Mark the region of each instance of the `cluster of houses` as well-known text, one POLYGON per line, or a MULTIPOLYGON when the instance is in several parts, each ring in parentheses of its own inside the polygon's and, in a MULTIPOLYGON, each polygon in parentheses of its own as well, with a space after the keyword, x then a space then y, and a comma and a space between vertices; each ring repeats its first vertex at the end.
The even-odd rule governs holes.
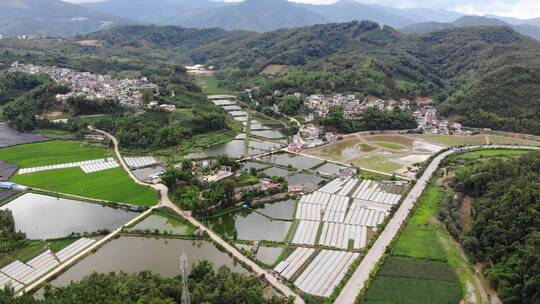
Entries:
POLYGON ((358 99, 355 95, 350 94, 345 96, 341 94, 337 94, 333 96, 315 95, 306 96, 305 103, 311 111, 313 111, 318 117, 326 117, 328 114, 331 107, 338 106, 342 107, 346 118, 353 119, 360 117, 365 109, 375 107, 381 110, 391 110, 397 107, 403 109, 410 107, 411 101, 407 99, 399 100, 366 99, 362 100, 358 99))
POLYGON ((20 35, 12 37, 6 34, 0 34, 0 40, 3 39, 12 38, 20 40, 31 40, 38 39, 42 39, 45 37, 38 37, 30 35, 20 35))
POLYGON ((434 134, 447 135, 451 134, 458 135, 470 135, 470 131, 463 131, 462 125, 458 123, 454 123, 450 124, 447 120, 437 118, 437 110, 434 106, 430 105, 426 105, 421 107, 413 113, 417 121, 418 129, 422 131, 423 134, 434 134))
POLYGON ((70 93, 57 95, 57 99, 62 100, 66 100, 71 97, 75 97, 82 96, 88 99, 95 100, 116 100, 124 106, 133 107, 139 107, 143 105, 143 91, 148 90, 158 93, 159 89, 157 85, 150 82, 145 77, 137 79, 117 79, 107 75, 94 74, 89 72, 81 72, 66 68, 61 68, 52 66, 40 66, 29 64, 21 64, 16 62, 11 65, 10 72, 18 72, 32 74, 47 74, 58 83, 66 86, 71 89, 70 93))

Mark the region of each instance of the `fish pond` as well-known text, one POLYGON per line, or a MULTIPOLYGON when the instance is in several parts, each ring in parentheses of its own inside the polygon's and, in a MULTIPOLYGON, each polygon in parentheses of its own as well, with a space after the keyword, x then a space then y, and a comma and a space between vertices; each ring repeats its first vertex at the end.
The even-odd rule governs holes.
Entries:
POLYGON ((263 207, 259 207, 255 209, 240 209, 209 218, 205 220, 212 230, 225 236, 232 239, 254 241, 259 240, 278 241, 283 241, 287 234, 293 221, 286 221, 280 219, 288 219, 292 218, 292 213, 294 209, 294 203, 286 201, 283 203, 267 204, 263 207))
POLYGON ((211 242, 198 240, 197 241, 176 239, 122 236, 111 241, 95 252, 82 260, 50 282, 54 286, 64 286, 73 281, 78 281, 94 272, 102 273, 117 272, 137 273, 141 271, 148 270, 166 277, 174 277, 180 274, 180 256, 185 253, 188 258, 188 274, 193 264, 206 259, 213 264, 216 270, 223 265, 228 266, 233 272, 248 273, 248 271, 223 252, 219 251, 211 242))
POLYGON ((113 230, 122 226, 137 216, 140 213, 127 211, 123 209, 117 209, 100 205, 38 194, 28 193, 19 197, 7 204, 1 207, 2 210, 8 209, 12 211, 14 217, 16 230, 24 232, 29 239, 52 239, 61 238, 69 235, 73 232, 79 233, 88 232, 93 232, 103 229, 113 230))

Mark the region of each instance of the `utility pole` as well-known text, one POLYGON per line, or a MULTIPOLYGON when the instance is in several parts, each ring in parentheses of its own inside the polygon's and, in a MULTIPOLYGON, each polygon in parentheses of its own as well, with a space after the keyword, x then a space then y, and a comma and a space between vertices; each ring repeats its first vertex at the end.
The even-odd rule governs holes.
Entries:
POLYGON ((188 273, 187 269, 188 261, 187 256, 184 252, 181 257, 180 261, 181 265, 182 287, 181 304, 190 304, 189 294, 188 281, 188 273))

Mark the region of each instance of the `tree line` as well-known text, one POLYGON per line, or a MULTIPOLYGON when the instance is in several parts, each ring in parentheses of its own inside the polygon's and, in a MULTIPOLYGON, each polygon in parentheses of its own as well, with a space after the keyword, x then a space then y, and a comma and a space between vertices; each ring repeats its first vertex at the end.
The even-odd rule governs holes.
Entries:
POLYGON ((472 216, 470 226, 460 235, 460 239, 468 255, 475 261, 482 261, 486 267, 487 276, 495 284, 500 298, 506 303, 539 303, 540 297, 540 152, 532 152, 518 158, 505 160, 498 158, 464 165, 457 170, 453 187, 457 191, 474 198, 472 216))

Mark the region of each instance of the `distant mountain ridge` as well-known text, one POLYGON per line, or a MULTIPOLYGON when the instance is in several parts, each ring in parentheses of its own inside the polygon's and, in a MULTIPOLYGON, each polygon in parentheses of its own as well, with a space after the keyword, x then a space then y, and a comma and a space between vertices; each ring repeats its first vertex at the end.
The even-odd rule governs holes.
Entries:
POLYGON ((57 0, 2 0, 0 3, 0 34, 5 34, 14 36, 19 35, 48 36, 70 36, 82 33, 105 29, 113 26, 122 25, 135 22, 129 20, 105 13, 80 6, 57 0))
POLYGON ((418 23, 401 28, 400 31, 411 34, 423 34, 446 29, 479 26, 508 26, 520 33, 540 41, 540 27, 535 25, 525 24, 513 25, 500 19, 477 16, 464 16, 451 23, 433 22, 418 23))

